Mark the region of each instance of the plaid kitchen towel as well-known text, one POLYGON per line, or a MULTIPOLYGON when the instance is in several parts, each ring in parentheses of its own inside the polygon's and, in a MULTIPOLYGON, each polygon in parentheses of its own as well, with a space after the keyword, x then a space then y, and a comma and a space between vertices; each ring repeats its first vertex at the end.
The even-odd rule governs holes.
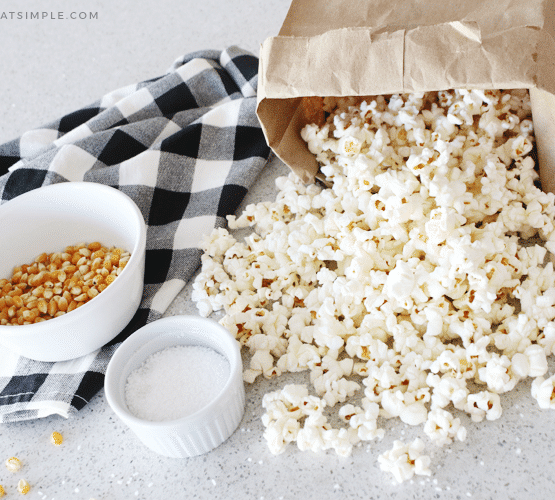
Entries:
POLYGON ((108 345, 90 355, 66 362, 50 363, 33 361, 2 349, 0 364, 0 422, 9 422, 30 419, 56 414, 67 417, 84 406, 103 386, 105 369, 117 345, 139 327, 159 318, 200 264, 201 252, 197 245, 202 235, 225 224, 225 215, 233 214, 270 155, 255 113, 258 60, 235 46, 223 51, 201 51, 179 58, 163 76, 113 91, 91 105, 67 115, 44 127, 26 132, 20 138, 0 146, 0 204, 27 191, 57 182, 86 181, 107 184, 124 192, 136 202, 147 224, 147 241, 144 294, 138 311, 126 329, 108 345))

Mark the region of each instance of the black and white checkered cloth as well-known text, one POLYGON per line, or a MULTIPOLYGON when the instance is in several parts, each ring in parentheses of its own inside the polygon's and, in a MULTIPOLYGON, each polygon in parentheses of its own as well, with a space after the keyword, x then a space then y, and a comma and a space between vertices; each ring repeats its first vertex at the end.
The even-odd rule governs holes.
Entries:
POLYGON ((234 213, 249 188, 265 164, 270 154, 255 113, 258 59, 235 46, 223 51, 201 51, 179 58, 163 76, 111 92, 95 103, 68 115, 44 127, 26 132, 20 138, 0 146, 0 204, 28 191, 58 182, 85 181, 110 185, 129 195, 139 207, 147 224, 147 241, 144 291, 139 310, 124 331, 105 347, 87 356, 66 362, 50 363, 33 361, 19 356, 0 346, 0 422, 31 419, 56 414, 67 416, 83 407, 103 386, 105 369, 117 345, 139 327, 159 318, 200 264, 199 239, 214 227, 224 226, 226 215, 234 213))

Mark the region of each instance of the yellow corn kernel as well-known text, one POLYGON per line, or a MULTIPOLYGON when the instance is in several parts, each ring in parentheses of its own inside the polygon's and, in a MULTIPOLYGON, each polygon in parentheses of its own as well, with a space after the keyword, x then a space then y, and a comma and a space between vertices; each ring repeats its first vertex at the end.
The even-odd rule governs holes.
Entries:
POLYGON ((50 261, 53 263, 55 263, 62 260, 62 252, 55 252, 50 255, 50 261))
POLYGON ((37 307, 38 305, 39 300, 34 297, 31 298, 31 299, 26 302, 26 304, 25 304, 27 309, 33 309, 37 307))
POLYGON ((29 278, 28 283, 31 287, 36 287, 43 284, 46 279, 46 274, 48 274, 44 271, 40 271, 40 272, 32 277, 29 278))
POLYGON ((91 256, 92 259, 95 260, 99 258, 100 259, 104 259, 106 253, 99 249, 100 250, 95 251, 91 256))
POLYGON ((10 291, 8 295, 13 297, 20 296, 23 292, 22 293, 22 288, 25 288, 25 286, 21 287, 21 285, 15 285, 14 289, 11 291, 10 291))
POLYGON ((90 243, 87 248, 92 252, 98 251, 102 246, 98 241, 96 241, 90 243))
POLYGON ((47 313, 48 305, 47 301, 43 299, 41 299, 39 300, 38 301, 37 307, 38 311, 42 314, 46 314, 47 313))
POLYGON ((66 276, 68 275, 72 275, 77 271, 77 267, 74 265, 70 264, 65 267, 64 270, 66 274, 66 276))
POLYGON ((30 491, 30 486, 28 482, 24 479, 20 479, 18 483, 17 489, 20 494, 25 495, 30 491))
POLYGON ((58 303, 54 300, 50 300, 48 304, 47 311, 49 315, 53 317, 58 311, 58 303))
POLYGON ((58 301, 58 307, 59 311, 64 312, 68 309, 69 302, 66 297, 61 297, 58 301))
POLYGON ((2 497, 6 494, 4 489, 2 485, 0 485, 0 497, 2 497))
POLYGON ((59 432, 55 431, 51 433, 50 440, 55 446, 59 446, 61 445, 63 441, 63 437, 62 436, 59 432))
POLYGON ((28 309, 24 311, 23 312, 21 316, 24 321, 26 321, 33 322, 39 314, 39 313, 38 309, 35 309, 29 310, 28 309))
POLYGON ((16 472, 20 469, 22 465, 20 460, 16 457, 12 457, 8 459, 7 459, 5 463, 6 466, 8 470, 12 472, 16 472))
POLYGON ((85 282, 86 283, 94 278, 95 274, 94 271, 91 271, 83 275, 83 278, 85 282))
POLYGON ((91 269, 93 272, 102 267, 102 262, 103 262, 101 258, 96 258, 92 261, 91 265, 91 269))
POLYGON ((45 254, 47 253, 41 253, 35 260, 35 262, 42 264, 44 264, 48 259, 48 255, 45 254))
POLYGON ((107 275, 105 279, 105 283, 107 286, 111 284, 115 279, 115 276, 111 275, 107 275))

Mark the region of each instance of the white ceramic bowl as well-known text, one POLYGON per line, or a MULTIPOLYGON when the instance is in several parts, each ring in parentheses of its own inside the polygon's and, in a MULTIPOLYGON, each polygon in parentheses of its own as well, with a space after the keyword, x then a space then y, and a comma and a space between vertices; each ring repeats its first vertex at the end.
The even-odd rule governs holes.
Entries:
POLYGON ((235 431, 243 416, 245 403, 244 385, 242 375, 242 363, 239 344, 226 329, 213 320, 200 317, 182 315, 164 318, 146 325, 128 337, 116 351, 109 363, 105 379, 105 392, 109 405, 118 416, 138 437, 144 444, 157 453, 165 456, 180 458, 195 456, 205 453, 220 445, 235 431), (125 386, 130 373, 137 368, 152 354, 165 348, 179 345, 200 346, 211 348, 225 357, 230 364, 230 375, 219 395, 210 403, 195 413, 175 420, 153 422, 138 418, 129 411, 125 401, 125 386))
POLYGON ((40 361, 61 361, 75 358, 91 353, 113 339, 129 322, 138 308, 142 296, 146 240, 146 226, 140 210, 130 198, 119 190, 101 184, 86 182, 65 182, 39 188, 23 194, 0 206, 0 278, 10 278, 14 267, 31 262, 40 254, 61 251, 67 246, 85 242, 99 241, 106 246, 117 246, 131 252, 131 256, 125 268, 113 283, 97 296, 79 308, 62 316, 31 325, 5 326, 0 325, 0 344, 23 356, 40 361))

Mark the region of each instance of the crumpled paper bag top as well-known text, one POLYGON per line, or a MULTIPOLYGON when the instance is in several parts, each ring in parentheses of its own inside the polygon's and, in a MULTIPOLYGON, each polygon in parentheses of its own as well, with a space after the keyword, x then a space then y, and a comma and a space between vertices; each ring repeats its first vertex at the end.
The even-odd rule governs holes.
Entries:
MULTIPOLYGON (((299 136, 300 129, 313 118, 312 106, 306 103, 306 96, 326 96, 373 95, 458 88, 522 88, 537 89, 532 98, 536 114, 545 113, 545 102, 555 91, 555 15, 551 0, 463 0, 446 2, 442 0, 380 0, 369 2, 346 0, 294 0, 278 36, 267 39, 262 46, 259 71, 258 114, 268 142, 277 155, 306 181, 312 180, 317 171, 316 163, 299 136)), ((536 132, 541 163, 547 136, 543 128, 536 132)), ((551 111, 544 119, 538 118, 538 122, 550 123, 551 111)))

